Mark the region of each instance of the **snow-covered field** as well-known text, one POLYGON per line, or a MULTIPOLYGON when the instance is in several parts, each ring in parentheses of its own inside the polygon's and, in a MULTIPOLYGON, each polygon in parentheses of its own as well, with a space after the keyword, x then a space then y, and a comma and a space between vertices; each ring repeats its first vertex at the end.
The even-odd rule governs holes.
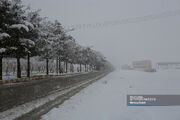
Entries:
POLYGON ((42 120, 180 120, 180 106, 126 106, 126 95, 129 94, 180 94, 180 70, 166 70, 158 71, 155 73, 149 73, 137 71, 125 71, 117 70, 110 74, 104 78, 86 88, 79 93, 72 97, 68 100, 58 107, 53 109, 48 113, 46 115, 42 116, 42 120))

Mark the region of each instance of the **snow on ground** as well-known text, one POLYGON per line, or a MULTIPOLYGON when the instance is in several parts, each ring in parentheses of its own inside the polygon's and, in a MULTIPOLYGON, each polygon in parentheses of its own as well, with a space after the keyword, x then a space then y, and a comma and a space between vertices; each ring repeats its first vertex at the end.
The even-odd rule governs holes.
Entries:
POLYGON ((137 71, 125 71, 117 70, 95 83, 94 83, 66 101, 61 105, 53 109, 48 113, 46 115, 42 116, 42 120, 180 120, 180 106, 126 106, 126 95, 129 94, 180 94, 180 70, 165 70, 159 71, 155 73, 149 73, 137 71))

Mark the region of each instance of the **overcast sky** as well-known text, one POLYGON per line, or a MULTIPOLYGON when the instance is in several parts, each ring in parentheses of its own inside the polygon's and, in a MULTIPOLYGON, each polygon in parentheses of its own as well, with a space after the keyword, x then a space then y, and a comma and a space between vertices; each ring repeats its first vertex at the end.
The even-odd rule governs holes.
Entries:
MULTIPOLYGON (((150 59, 154 63, 162 61, 180 61, 180 15, 170 17, 142 22, 125 24, 121 24, 114 26, 103 27, 91 29, 82 29, 73 31, 69 34, 73 35, 76 40, 82 45, 89 46, 93 46, 93 48, 103 53, 111 63, 118 67, 123 64, 128 63, 135 60, 139 60, 150 59)), ((152 14, 157 14, 168 11, 172 11, 180 9, 180 0, 23 0, 24 4, 30 5, 32 9, 41 9, 41 15, 46 16, 51 20, 59 20, 62 24, 66 26, 80 24, 89 24, 98 22, 102 23, 106 21, 113 21, 130 18, 144 16, 152 14)))

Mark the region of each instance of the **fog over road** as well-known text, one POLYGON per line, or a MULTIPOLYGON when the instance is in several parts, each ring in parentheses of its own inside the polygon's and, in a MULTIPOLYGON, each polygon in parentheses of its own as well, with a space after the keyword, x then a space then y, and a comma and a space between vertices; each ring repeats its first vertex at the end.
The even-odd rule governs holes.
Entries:
MULTIPOLYGON (((100 27, 81 29, 76 30, 69 33, 81 44, 87 46, 93 46, 93 48, 103 53, 107 58, 113 65, 118 67, 120 65, 128 63, 135 60, 151 59, 153 63, 164 61, 180 61, 180 57, 177 55, 177 51, 179 51, 180 45, 179 37, 180 25, 179 23, 180 19, 180 15, 175 16, 166 17, 159 19, 153 19, 142 22, 127 23, 114 25, 105 25, 104 27, 100 27)), ((100 23, 101 25, 105 24, 110 21, 121 21, 125 19, 132 21, 132 18, 143 17, 143 16, 154 15, 160 14, 166 12, 180 10, 180 0, 115 0, 75 0, 77 1, 71 0, 50 0, 25 0, 24 3, 31 6, 34 9, 42 9, 41 14, 44 16, 48 16, 49 19, 53 20, 58 19, 64 26, 79 25, 92 25, 100 23), (49 6, 53 6, 50 10, 49 6)))
POLYGON ((179 70, 166 70, 158 71, 155 73, 149 73, 137 71, 125 71, 117 70, 110 74, 104 78, 86 88, 79 93, 74 96, 69 100, 65 101, 65 103, 58 107, 53 109, 48 113, 42 117, 42 120, 60 120, 58 119, 65 120, 138 120, 142 119, 151 120, 179 120, 180 118, 179 113, 180 106, 151 106, 140 106, 142 107, 128 106, 126 104, 126 95, 129 94, 179 94, 180 90, 179 86, 180 82, 179 70))

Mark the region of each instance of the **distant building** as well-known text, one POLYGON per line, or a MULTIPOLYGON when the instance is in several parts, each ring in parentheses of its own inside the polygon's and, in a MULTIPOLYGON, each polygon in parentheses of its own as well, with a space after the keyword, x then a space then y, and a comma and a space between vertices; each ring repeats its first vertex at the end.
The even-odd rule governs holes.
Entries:
POLYGON ((160 69, 180 69, 180 62, 159 62, 158 64, 157 62, 157 67, 160 69))
POLYGON ((133 68, 133 69, 138 70, 144 70, 142 71, 148 70, 152 70, 152 62, 149 60, 144 60, 140 61, 136 61, 132 62, 133 68))

